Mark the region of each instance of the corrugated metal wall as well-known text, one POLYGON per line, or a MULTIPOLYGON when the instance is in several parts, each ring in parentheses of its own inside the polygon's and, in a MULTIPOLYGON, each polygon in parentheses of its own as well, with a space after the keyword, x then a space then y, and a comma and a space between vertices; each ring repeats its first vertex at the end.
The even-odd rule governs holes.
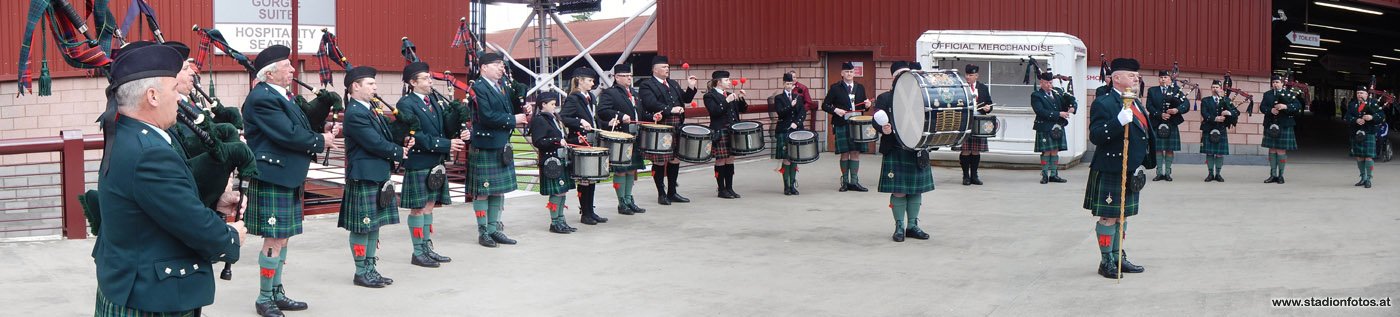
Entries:
POLYGON ((913 59, 915 39, 926 30, 1014 30, 1064 32, 1079 37, 1088 46, 1091 63, 1097 63, 1097 54, 1137 57, 1147 69, 1164 69, 1179 61, 1183 71, 1264 75, 1269 74, 1271 1, 1265 0, 1162 0, 1158 1, 1052 0, 1027 1, 1011 0, 951 1, 909 0, 703 0, 658 0, 658 51, 676 61, 698 64, 736 64, 818 60, 822 51, 873 51, 876 60, 913 59))
MULTIPOLYGON (((337 0, 337 34, 340 45, 352 64, 373 66, 385 71, 398 71, 404 64, 399 51, 401 37, 408 36, 418 47, 420 57, 434 66, 436 70, 448 68, 456 73, 466 73, 462 63, 465 52, 462 48, 452 49, 448 47, 457 28, 459 18, 469 15, 468 1, 443 0, 406 2, 370 0, 337 0)), ((195 24, 209 28, 213 23, 213 0, 150 0, 167 41, 181 41, 191 46, 198 45, 198 36, 189 28, 195 24)), ((0 81, 14 81, 18 70, 19 46, 24 30, 29 1, 7 0, 0 3, 0 43, 6 43, 0 50, 0 81)), ((51 70, 55 77, 78 76, 87 72, 66 66, 50 37, 48 57, 51 70)), ((39 56, 42 52, 40 34, 36 31, 31 55, 33 75, 38 77, 39 56)), ((228 58, 214 57, 214 70, 243 70, 228 58)), ((118 21, 124 18, 130 1, 112 0, 111 8, 118 21)), ((138 23, 140 30, 134 24, 131 31, 138 40, 150 40, 150 31, 144 28, 144 23, 138 23)), ((301 55, 309 69, 317 65, 312 55, 301 55)), ((87 13, 82 1, 72 1, 82 15, 87 13)))

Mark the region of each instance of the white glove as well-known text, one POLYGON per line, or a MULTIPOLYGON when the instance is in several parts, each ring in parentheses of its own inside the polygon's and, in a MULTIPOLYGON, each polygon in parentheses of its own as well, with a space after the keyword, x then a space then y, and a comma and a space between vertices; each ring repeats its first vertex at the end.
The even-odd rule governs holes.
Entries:
POLYGON ((874 120, 877 126, 882 126, 888 124, 890 120, 889 119, 886 112, 882 110, 878 110, 874 115, 874 120))
POLYGON ((1118 121, 1121 125, 1126 125, 1131 122, 1132 122, 1133 118, 1133 114, 1131 109, 1125 108, 1121 110, 1117 117, 1118 121))

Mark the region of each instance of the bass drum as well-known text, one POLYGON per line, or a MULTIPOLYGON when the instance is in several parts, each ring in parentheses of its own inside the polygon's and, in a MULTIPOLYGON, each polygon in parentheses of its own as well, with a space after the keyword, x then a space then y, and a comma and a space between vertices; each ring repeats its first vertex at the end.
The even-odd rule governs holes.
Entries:
POLYGON ((974 103, 969 86, 962 76, 956 70, 935 70, 933 71, 910 71, 900 74, 895 80, 893 87, 893 101, 891 117, 891 124, 901 147, 910 150, 917 150, 958 145, 969 135, 974 103))

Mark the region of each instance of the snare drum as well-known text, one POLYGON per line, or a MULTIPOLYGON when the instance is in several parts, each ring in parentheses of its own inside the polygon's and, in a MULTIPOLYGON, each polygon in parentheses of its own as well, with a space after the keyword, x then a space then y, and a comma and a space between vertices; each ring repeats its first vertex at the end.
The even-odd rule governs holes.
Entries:
POLYGON ((637 146, 641 152, 648 154, 670 154, 674 151, 673 142, 674 127, 669 125, 655 124, 641 124, 640 141, 637 146))
POLYGON ((956 70, 916 71, 903 72, 895 80, 893 88, 893 106, 890 114, 892 127, 902 148, 915 150, 956 145, 969 134, 974 104, 968 84, 956 70))
POLYGON ((608 178, 608 167, 609 151, 607 148, 595 147, 577 147, 569 151, 569 162, 572 166, 572 177, 575 179, 590 180, 603 180, 608 178))
POLYGON ((848 125, 847 131, 849 139, 853 142, 860 143, 868 143, 877 141, 879 136, 875 127, 873 116, 853 116, 847 119, 848 125))
POLYGON ((995 137, 999 129, 999 123, 996 116, 990 115, 975 115, 971 118, 973 119, 971 136, 977 137, 990 138, 995 137))
POLYGON ((730 150, 734 156, 751 155, 762 151, 766 148, 763 137, 762 124, 752 121, 741 121, 729 125, 732 132, 730 139, 730 150))
POLYGON ((676 151, 679 159, 686 162, 693 163, 704 163, 712 160, 712 148, 714 140, 712 138, 712 130, 704 126, 690 124, 681 127, 680 139, 680 144, 676 151))
POLYGON ((804 164, 814 162, 818 160, 820 151, 817 143, 816 134, 809 131, 802 130, 798 130, 787 133, 788 140, 786 146, 787 155, 790 161, 797 164, 804 164))
POLYGON ((601 145, 607 148, 610 154, 609 162, 613 165, 622 166, 632 165, 633 159, 634 136, 625 132, 611 131, 599 131, 598 133, 601 145))

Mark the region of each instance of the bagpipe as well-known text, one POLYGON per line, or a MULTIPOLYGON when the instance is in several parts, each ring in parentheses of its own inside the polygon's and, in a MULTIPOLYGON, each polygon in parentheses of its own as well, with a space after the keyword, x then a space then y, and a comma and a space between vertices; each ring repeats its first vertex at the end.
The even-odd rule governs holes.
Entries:
MULTIPOLYGON (((1232 104, 1234 102, 1232 98, 1229 98, 1231 94, 1236 94, 1243 98, 1248 102, 1248 106, 1245 112, 1250 116, 1252 116, 1255 103, 1254 97, 1250 94, 1240 89, 1233 86, 1233 82, 1231 74, 1227 70, 1227 72, 1222 83, 1222 88, 1225 92, 1224 98, 1231 100, 1232 104)), ((1292 96, 1284 96, 1282 97, 1292 98, 1292 96)))
MULTIPOLYGON (((1198 109, 1198 104, 1192 104, 1185 90, 1188 86, 1194 96, 1195 94, 1197 103, 1199 103, 1201 97, 1200 93, 1199 84, 1192 83, 1188 80, 1179 78, 1180 70, 1179 63, 1174 61, 1173 66, 1169 73, 1172 83, 1167 92, 1168 97, 1174 101, 1173 106, 1184 103, 1188 105, 1188 109, 1198 109)), ((1173 118, 1181 118, 1179 116, 1173 118)), ((1174 123, 1180 123, 1179 121, 1174 123)))
MULTIPOLYGON (((303 111, 307 116, 312 130, 318 133, 325 133, 328 118, 338 118, 340 112, 344 110, 342 99, 338 94, 324 89, 316 89, 297 78, 293 78, 294 82, 308 90, 315 91, 316 97, 310 101, 299 95, 295 97, 294 101, 303 111)), ((193 57, 194 63, 202 69, 213 49, 221 50, 229 57, 245 68, 251 76, 256 76, 257 71, 247 56, 231 48, 219 30, 211 28, 200 28, 197 24, 191 27, 199 36, 201 40, 193 57)))
POLYGON ((1375 104, 1383 108, 1393 108, 1396 98, 1396 96, 1386 91, 1377 89, 1377 79, 1375 75, 1371 75, 1366 90, 1375 104))
MULTIPOLYGON (((445 111, 442 124, 444 128, 444 135, 450 138, 456 138, 462 131, 467 131, 474 109, 475 93, 468 82, 458 81, 448 72, 430 72, 431 77, 436 80, 448 82, 448 87, 463 91, 467 98, 454 101, 451 90, 446 96, 434 88, 430 88, 430 94, 445 111)), ((402 37, 401 42, 401 52, 406 64, 421 61, 416 52, 417 46, 406 37, 402 37)), ((405 95, 412 89, 405 84, 405 95)))
MULTIPOLYGON (((69 66, 82 69, 89 69, 103 73, 112 61, 110 54, 110 45, 103 46, 107 39, 102 32, 98 32, 98 39, 88 33, 89 29, 86 21, 67 0, 31 0, 25 28, 20 45, 18 68, 18 95, 33 93, 33 75, 30 69, 30 54, 36 29, 42 28, 40 22, 47 22, 51 37, 40 34, 42 55, 39 80, 39 96, 50 96, 52 79, 47 60, 48 38, 52 37, 58 46, 60 54, 69 66)), ((111 15, 104 0, 97 0, 102 5, 94 7, 91 0, 89 0, 89 11, 101 11, 96 14, 101 22, 108 22, 111 15)))
MULTIPOLYGON (((1051 73, 1049 69, 1042 69, 1033 57, 1027 57, 1027 62, 1025 75, 1023 79, 1023 83, 1030 84, 1032 79, 1043 73, 1050 73, 1053 80, 1058 80, 1065 83, 1063 87, 1052 87, 1052 93, 1060 100, 1059 111, 1066 112, 1075 113, 1078 106, 1076 94, 1074 92, 1073 78, 1067 75, 1051 73)), ((1057 118, 1053 121, 1059 126, 1068 126, 1069 122, 1068 118, 1057 118)))

